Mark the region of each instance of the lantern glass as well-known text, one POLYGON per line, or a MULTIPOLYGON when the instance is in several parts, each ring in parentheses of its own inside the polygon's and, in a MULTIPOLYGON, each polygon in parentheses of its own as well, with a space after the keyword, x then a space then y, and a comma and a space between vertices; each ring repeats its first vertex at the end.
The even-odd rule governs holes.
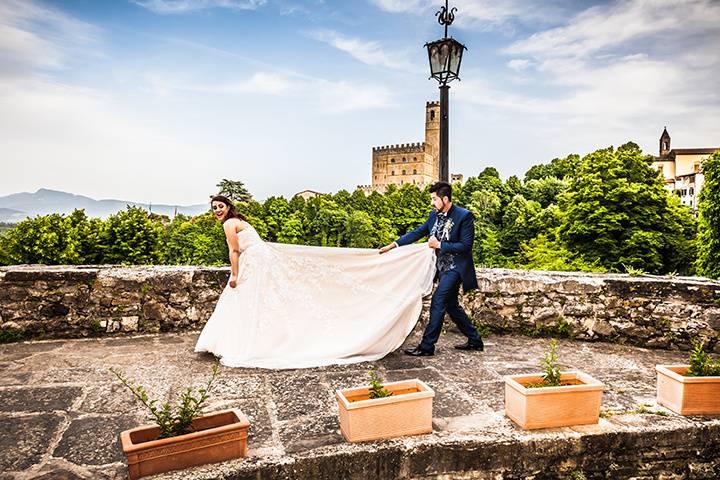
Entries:
POLYGON ((431 74, 431 76, 441 83, 446 83, 453 80, 458 79, 459 70, 463 51, 466 47, 452 38, 444 38, 427 44, 431 74))
POLYGON ((449 67, 448 69, 451 74, 458 77, 460 64, 464 47, 456 42, 449 47, 450 52, 449 59, 449 67))

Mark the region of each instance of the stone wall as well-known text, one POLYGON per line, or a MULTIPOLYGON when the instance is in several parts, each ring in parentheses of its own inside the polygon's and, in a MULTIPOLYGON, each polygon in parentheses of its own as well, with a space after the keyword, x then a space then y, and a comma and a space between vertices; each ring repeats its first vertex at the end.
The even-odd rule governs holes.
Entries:
MULTIPOLYGON (((720 352, 720 282, 698 278, 661 277, 491 269, 478 269, 479 289, 467 294, 461 299, 479 328, 500 332, 516 332, 532 335, 568 336, 583 340, 599 340, 659 348, 688 348, 694 339, 699 339, 720 352)), ((210 315, 229 274, 229 268, 185 267, 64 267, 18 266, 0 268, 0 340, 7 341, 34 338, 75 337, 199 329, 210 315)))
POLYGON ((95 336, 118 333, 145 333, 199 329, 209 317, 229 275, 229 268, 167 267, 86 267, 45 267, 20 266, 0 268, 0 331, 6 339, 21 338, 50 338, 95 336))
POLYGON ((466 295, 463 300, 468 312, 479 325, 485 325, 495 332, 516 332, 531 335, 565 336, 583 340, 597 340, 659 348, 689 348, 695 339, 701 340, 711 348, 720 352, 720 282, 697 277, 673 277, 651 276, 632 277, 628 275, 493 269, 478 269, 479 289, 466 295))

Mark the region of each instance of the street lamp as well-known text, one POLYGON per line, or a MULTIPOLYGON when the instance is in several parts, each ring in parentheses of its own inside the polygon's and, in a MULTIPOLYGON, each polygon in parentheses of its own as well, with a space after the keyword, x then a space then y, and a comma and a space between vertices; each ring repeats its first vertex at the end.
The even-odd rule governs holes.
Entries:
POLYGON ((448 9, 448 0, 445 0, 445 5, 436 14, 439 24, 444 25, 445 33, 443 38, 432 42, 426 43, 425 47, 427 48, 431 74, 430 78, 434 78, 439 82, 440 96, 439 166, 439 181, 449 182, 448 138, 449 120, 449 108, 448 104, 449 92, 449 87, 448 83, 454 80, 459 80, 459 71, 463 53, 466 48, 463 44, 448 36, 448 28, 454 21, 457 8, 448 9))

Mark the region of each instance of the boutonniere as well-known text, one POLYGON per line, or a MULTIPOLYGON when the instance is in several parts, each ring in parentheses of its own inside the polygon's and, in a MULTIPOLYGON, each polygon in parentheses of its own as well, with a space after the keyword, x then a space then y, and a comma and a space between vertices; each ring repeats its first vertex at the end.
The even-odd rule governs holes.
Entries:
POLYGON ((454 225, 454 224, 451 218, 448 218, 445 223, 443 229, 443 237, 447 240, 449 240, 451 230, 454 225))

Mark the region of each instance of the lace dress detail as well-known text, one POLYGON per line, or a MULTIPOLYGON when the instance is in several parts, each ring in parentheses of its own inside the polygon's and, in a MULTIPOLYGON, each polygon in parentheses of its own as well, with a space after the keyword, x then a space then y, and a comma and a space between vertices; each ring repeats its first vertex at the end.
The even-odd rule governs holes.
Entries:
POLYGON ((373 249, 314 247, 263 242, 253 227, 249 226, 237 234, 241 252, 237 288, 226 287, 199 338, 195 350, 212 352, 220 357, 222 364, 233 367, 300 368, 375 360, 398 348, 413 329, 420 314, 423 296, 430 293, 435 270, 433 252, 424 245, 411 245, 380 255, 373 249))

